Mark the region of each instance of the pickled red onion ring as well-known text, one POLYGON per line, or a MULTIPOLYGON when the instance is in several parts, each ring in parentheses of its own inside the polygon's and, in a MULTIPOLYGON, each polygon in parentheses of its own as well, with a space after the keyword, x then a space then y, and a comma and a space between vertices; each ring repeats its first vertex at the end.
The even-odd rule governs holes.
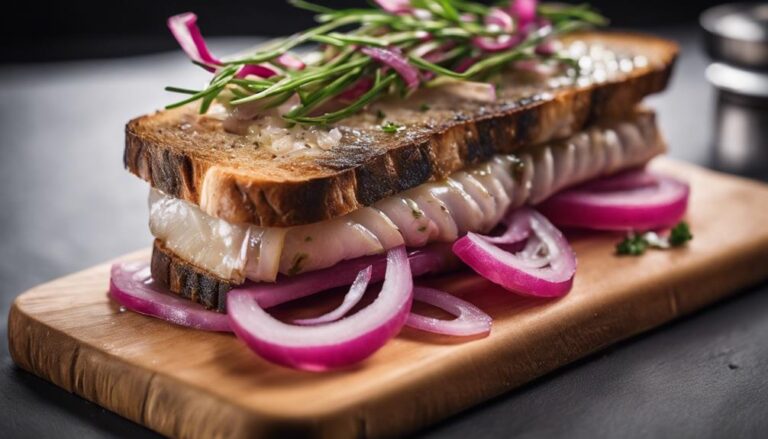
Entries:
POLYGON ((233 331, 256 353, 267 360, 286 366, 309 371, 321 371, 343 367, 356 363, 370 356, 400 331, 408 316, 413 296, 413 281, 405 248, 401 246, 387 252, 386 272, 381 292, 372 303, 353 315, 338 321, 311 327, 286 324, 270 316, 259 303, 258 296, 253 289, 236 289, 229 292, 227 298, 228 318, 233 331))
POLYGON ((634 171, 601 180, 591 182, 555 195, 538 206, 539 210, 556 225, 598 230, 649 230, 669 227, 680 221, 686 211, 690 189, 688 184, 674 178, 645 171, 634 171))
POLYGON ((425 316, 411 312, 406 321, 406 326, 433 333, 456 336, 470 336, 489 333, 491 329, 492 318, 487 314, 472 304, 443 291, 424 287, 414 287, 414 300, 426 303, 439 308, 455 316, 455 319, 446 320, 425 316))
POLYGON ((312 318, 294 320, 293 323, 299 325, 313 325, 332 322, 341 318, 361 300, 365 292, 371 278, 372 272, 372 265, 360 271, 351 286, 348 292, 345 296, 341 305, 329 312, 320 316, 312 318))
POLYGON ((111 268, 111 273, 109 295, 126 308, 139 313, 159 318, 178 325, 209 331, 228 332, 230 330, 226 315, 206 309, 202 306, 189 300, 165 291, 152 280, 148 261, 142 262, 122 263, 114 264, 111 268))
POLYGON ((541 248, 536 241, 534 247, 544 251, 542 256, 529 251, 512 253, 498 247, 481 235, 470 233, 456 241, 453 246, 454 253, 480 275, 510 291, 524 295, 540 297, 558 297, 564 295, 571 289, 576 269, 576 258, 564 236, 543 216, 531 208, 521 208, 512 212, 507 220, 508 227, 518 227, 529 228, 531 235, 528 239, 541 240, 541 248), (542 264, 542 258, 546 258, 546 265, 542 264))

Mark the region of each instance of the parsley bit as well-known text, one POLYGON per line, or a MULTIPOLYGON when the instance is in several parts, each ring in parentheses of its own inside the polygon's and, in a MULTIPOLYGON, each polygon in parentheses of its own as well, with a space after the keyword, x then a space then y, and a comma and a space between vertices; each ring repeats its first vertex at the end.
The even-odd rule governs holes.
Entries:
POLYGON ((619 255, 629 255, 638 256, 643 254, 647 248, 664 249, 668 249, 671 247, 678 247, 683 245, 693 237, 687 222, 680 222, 671 229, 669 235, 665 237, 661 236, 654 232, 650 231, 640 234, 631 233, 623 240, 616 245, 616 253, 619 255))
POLYGON ((690 241, 693 237, 690 231, 689 225, 686 222, 682 221, 671 229, 669 237, 669 244, 676 247, 684 245, 688 241, 690 241))
POLYGON ((429 111, 431 107, 427 104, 426 103, 422 103, 419 107, 419 111, 424 112, 429 111))
POLYGON ((616 245, 616 253, 619 255, 627 255, 638 256, 644 253, 648 246, 648 242, 640 235, 631 234, 622 241, 616 245))
POLYGON ((390 134, 394 134, 404 129, 404 127, 403 126, 393 122, 389 121, 388 121, 384 123, 380 127, 383 132, 390 134))
POLYGON ((376 114, 377 119, 378 119, 382 120, 386 118, 386 114, 383 111, 379 109, 376 114))

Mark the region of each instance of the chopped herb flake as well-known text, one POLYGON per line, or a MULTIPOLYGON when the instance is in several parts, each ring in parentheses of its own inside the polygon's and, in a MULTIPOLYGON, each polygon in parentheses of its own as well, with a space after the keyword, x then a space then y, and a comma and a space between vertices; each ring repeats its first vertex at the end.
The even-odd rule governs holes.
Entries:
POLYGON ((431 107, 427 104, 426 103, 422 103, 419 107, 419 109, 421 112, 425 112, 429 110, 430 110, 431 107))
POLYGON ((616 253, 619 255, 631 255, 635 256, 642 255, 648 247, 648 242, 640 235, 634 235, 632 234, 624 239, 624 240, 617 244, 616 249, 616 253))
POLYGON ((663 249, 667 249, 671 247, 678 247, 683 245, 693 237, 687 222, 680 222, 671 229, 668 236, 659 236, 656 232, 650 231, 640 234, 631 233, 623 240, 616 245, 616 253, 619 255, 642 255, 647 248, 663 249))
POLYGON ((299 273, 303 270, 303 265, 309 257, 306 253, 296 253, 293 259, 293 263, 291 267, 288 271, 288 275, 295 275, 299 273))
POLYGON ((693 237, 690 231, 689 225, 686 222, 682 221, 671 229, 669 237, 669 244, 676 247, 684 245, 688 241, 690 241, 693 237))
POLYGON ((378 119, 382 120, 386 118, 386 114, 381 110, 379 110, 381 109, 377 110, 376 115, 377 119, 378 119))
POLYGON ((420 232, 425 232, 427 229, 427 227, 425 226, 421 226, 416 229, 420 232))
POLYGON ((385 132, 386 133, 393 134, 398 132, 404 129, 404 127, 403 126, 393 122, 389 121, 388 121, 381 125, 381 130, 385 132))

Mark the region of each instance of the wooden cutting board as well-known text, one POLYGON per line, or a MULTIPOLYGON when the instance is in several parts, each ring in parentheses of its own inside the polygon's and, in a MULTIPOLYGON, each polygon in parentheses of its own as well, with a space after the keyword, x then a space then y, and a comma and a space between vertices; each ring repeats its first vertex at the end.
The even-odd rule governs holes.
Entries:
MULTIPOLYGON (((768 278, 768 186, 719 174, 677 162, 659 160, 653 166, 691 181, 692 195, 688 219, 695 237, 688 247, 671 251, 650 251, 641 257, 614 257, 615 234, 591 234, 570 237, 579 260, 574 289, 559 301, 519 298, 470 273, 456 274, 429 281, 475 303, 494 317, 493 330, 489 337, 470 340, 435 336, 406 329, 370 359, 352 369, 322 374, 294 371, 273 365, 258 358, 233 336, 190 330, 130 312, 123 312, 107 298, 108 263, 39 286, 21 295, 14 303, 9 319, 10 352, 19 366, 66 389, 163 434, 186 438, 287 436, 292 435, 331 437, 380 437, 410 432, 506 391, 597 350, 691 312, 768 278)), ((120 259, 147 257, 146 250, 120 259)), ((313 307, 329 306, 316 298, 313 307)))

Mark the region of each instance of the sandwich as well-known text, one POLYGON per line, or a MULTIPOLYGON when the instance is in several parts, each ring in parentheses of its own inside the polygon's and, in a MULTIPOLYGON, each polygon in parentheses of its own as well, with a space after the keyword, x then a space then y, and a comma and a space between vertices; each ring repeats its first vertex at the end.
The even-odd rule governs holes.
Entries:
POLYGON ((666 149, 652 110, 641 105, 644 98, 666 88, 678 53, 675 43, 647 35, 593 29, 605 20, 589 7, 539 4, 530 0, 516 0, 494 7, 462 1, 378 1, 375 9, 337 10, 300 1, 294 4, 317 13, 318 27, 223 60, 209 53, 191 12, 169 18, 169 28, 195 64, 211 72, 212 79, 203 89, 168 88, 186 96, 180 102, 126 124, 125 169, 149 183, 149 227, 155 239, 150 263, 113 266, 111 295, 128 308, 200 329, 233 331, 263 358, 291 367, 320 371, 362 361, 406 325, 460 336, 490 332, 491 318, 470 303, 418 285, 419 275, 468 268, 515 293, 551 297, 567 294, 576 271, 576 258, 557 226, 638 232, 670 228, 684 216, 688 189, 682 182, 644 170, 643 165, 666 149), (264 309, 338 286, 350 288, 340 307, 320 317, 292 322, 278 321, 264 309), (412 300, 426 301, 459 316, 454 324, 410 313, 412 300), (369 285, 383 281, 380 292, 367 307, 359 302, 369 285))

